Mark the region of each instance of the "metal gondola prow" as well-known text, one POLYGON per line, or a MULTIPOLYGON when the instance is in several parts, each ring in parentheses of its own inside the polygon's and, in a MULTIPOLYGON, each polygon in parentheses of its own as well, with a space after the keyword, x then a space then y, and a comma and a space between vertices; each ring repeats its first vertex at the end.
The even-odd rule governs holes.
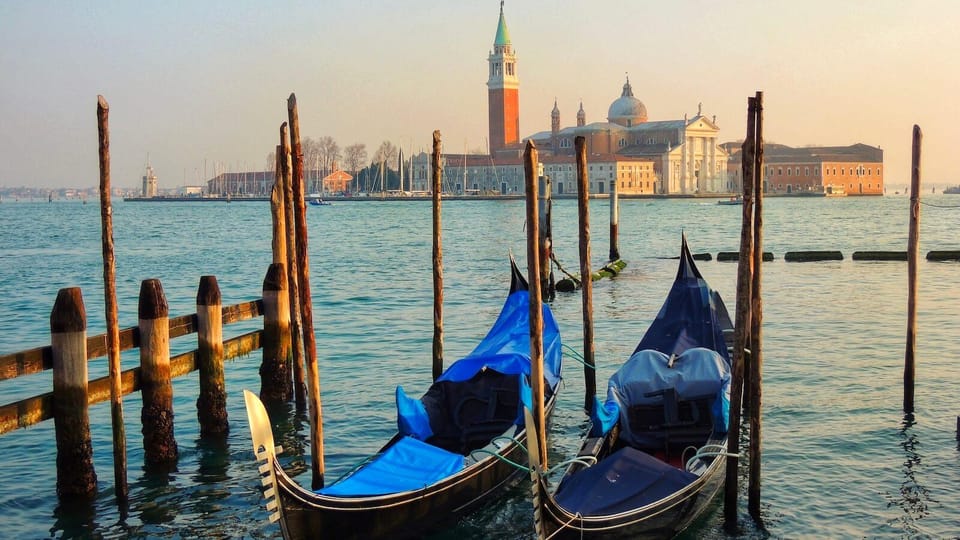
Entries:
POLYGON ((244 396, 249 425, 252 438, 254 451, 262 484, 264 488, 263 493, 266 500, 266 509, 270 512, 268 520, 272 523, 279 521, 281 517, 281 510, 279 505, 278 484, 274 468, 277 454, 282 453, 282 448, 274 445, 274 439, 269 417, 264 406, 258 397, 250 391, 245 389, 244 396))

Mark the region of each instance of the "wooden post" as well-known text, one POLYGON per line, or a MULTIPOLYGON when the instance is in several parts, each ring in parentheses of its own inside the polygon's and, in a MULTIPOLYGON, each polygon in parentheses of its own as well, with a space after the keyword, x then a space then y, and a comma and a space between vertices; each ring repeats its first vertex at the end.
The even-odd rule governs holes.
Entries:
POLYGON ((619 250, 618 238, 619 220, 619 202, 618 195, 619 191, 618 180, 614 179, 611 183, 610 202, 610 220, 609 261, 616 261, 621 258, 619 250))
POLYGON ((528 265, 530 345, 532 395, 534 410, 535 432, 539 442, 540 464, 547 469, 545 406, 545 391, 543 357, 543 325, 542 302, 540 278, 540 243, 538 207, 538 152, 533 142, 528 140, 524 153, 525 182, 526 186, 527 255, 528 265))
POLYGON ((282 162, 284 158, 281 145, 277 145, 276 153, 275 181, 272 188, 270 200, 271 204, 272 230, 272 248, 273 262, 286 264, 287 258, 287 239, 283 184, 282 180, 283 170, 282 162))
POLYGON ((904 390, 903 407, 905 413, 914 413, 915 357, 917 326, 917 315, 919 240, 920 202, 922 131, 918 125, 914 125, 912 142, 910 214, 908 241, 908 316, 904 371, 904 390))
POLYGON ((139 318, 142 408, 141 415, 145 464, 151 466, 168 464, 177 461, 178 450, 174 435, 173 393, 170 368, 169 327, 169 309, 159 279, 149 279, 142 282, 139 299, 139 318))
POLYGON ((443 170, 441 162, 441 135, 439 130, 434 130, 433 135, 432 168, 433 232, 433 248, 432 252, 433 270, 433 283, 434 303, 433 326, 432 369, 433 381, 437 380, 443 371, 443 280, 441 215, 442 185, 442 178, 443 170))
POLYGON ((555 293, 553 284, 551 259, 552 249, 552 190, 550 176, 546 175, 538 178, 538 210, 540 222, 539 247, 540 251, 540 281, 542 298, 548 301, 552 301, 555 293))
POLYGON ((283 190, 284 209, 287 252, 286 265, 291 327, 291 346, 293 353, 294 377, 294 392, 298 411, 303 411, 307 408, 306 388, 304 370, 304 357, 302 343, 302 324, 300 310, 300 293, 296 255, 296 228, 292 173, 292 158, 287 126, 285 121, 280 127, 281 151, 281 174, 283 190))
POLYGON ((221 293, 215 276, 209 275, 200 277, 196 301, 197 307, 197 329, 198 347, 196 356, 199 373, 199 396, 197 400, 197 408, 201 437, 216 435, 225 435, 230 431, 226 406, 227 402, 225 383, 223 334, 221 293))
POLYGON ((97 477, 94 467, 88 408, 88 380, 86 334, 86 316, 80 288, 64 288, 59 291, 50 317, 51 343, 53 362, 53 411, 57 450, 57 494, 62 498, 93 498, 97 492, 97 477))
POLYGON ((762 267, 762 236, 763 222, 762 218, 763 198, 763 93, 758 91, 755 98, 756 110, 754 148, 755 146, 753 172, 755 201, 754 206, 753 235, 753 269, 751 293, 750 375, 750 396, 751 412, 750 417, 748 507, 749 512, 756 522, 760 522, 762 435, 762 298, 761 289, 762 267))
POLYGON ((296 258, 300 288, 300 306, 308 387, 310 392, 310 402, 309 414, 311 429, 312 487, 319 490, 324 484, 323 440, 319 374, 313 320, 312 304, 309 275, 308 236, 303 178, 303 161, 297 106, 295 95, 291 94, 288 100, 288 112, 293 161, 293 186, 297 236, 296 241, 296 258))
MULTIPOLYGON (((742 219, 738 265, 734 343, 728 434, 728 453, 739 455, 741 412, 747 346, 751 315, 751 294, 753 267, 753 198, 755 153, 756 107, 755 98, 751 96, 748 100, 747 135, 742 147, 742 186, 743 194, 742 219)), ((724 512, 726 528, 730 531, 737 529, 738 469, 739 462, 737 457, 728 457, 726 467, 724 512)))
POLYGON ((260 397, 264 401, 277 403, 287 401, 292 397, 292 382, 290 370, 291 348, 290 316, 289 297, 285 268, 282 263, 272 263, 269 268, 263 282, 264 328, 262 344, 263 357, 260 369, 261 385, 260 397))
POLYGON ((584 408, 589 414, 592 409, 596 392, 596 385, 594 335, 592 307, 592 281, 591 258, 589 212, 589 184, 585 138, 581 136, 575 136, 576 166, 578 185, 579 246, 582 299, 582 310, 584 349, 583 348, 585 388, 584 408))
POLYGON ((122 403, 120 345, 116 288, 116 273, 112 219, 109 142, 109 131, 108 127, 109 107, 102 94, 98 99, 98 115, 101 229, 107 348, 110 389, 112 437, 115 488, 121 515, 125 516, 128 503, 128 486, 126 473, 127 465, 125 431, 122 403))

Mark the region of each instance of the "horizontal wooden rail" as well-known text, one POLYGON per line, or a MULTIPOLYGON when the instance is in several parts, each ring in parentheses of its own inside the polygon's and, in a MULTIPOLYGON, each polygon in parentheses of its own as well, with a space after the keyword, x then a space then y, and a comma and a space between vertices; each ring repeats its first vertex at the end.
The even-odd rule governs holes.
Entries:
MULTIPOLYGON (((6 405, 0 406, 0 435, 16 429, 27 427, 53 418, 53 393, 49 392, 38 396, 34 396, 6 405)), ((224 341, 224 359, 230 359, 247 355, 260 348, 262 330, 258 329, 224 341)), ((171 377, 175 378, 196 371, 196 351, 192 350, 170 358, 171 377)), ((88 389, 88 405, 110 400, 110 388, 109 377, 102 377, 90 381, 88 389)), ((121 387, 122 395, 127 395, 141 390, 140 367, 121 371, 121 387)))
MULTIPOLYGON (((0 381, 11 379, 24 375, 33 374, 52 369, 52 348, 49 345, 0 356, 0 381)), ((238 304, 222 307, 222 318, 225 325, 255 318, 263 315, 263 307, 262 298, 238 304)), ((197 321, 195 313, 169 319, 170 339, 184 336, 196 332, 197 321)), ((87 359, 90 360, 107 356, 106 338, 105 333, 87 338, 87 359)), ((120 330, 120 352, 140 347, 139 331, 136 326, 120 330)))

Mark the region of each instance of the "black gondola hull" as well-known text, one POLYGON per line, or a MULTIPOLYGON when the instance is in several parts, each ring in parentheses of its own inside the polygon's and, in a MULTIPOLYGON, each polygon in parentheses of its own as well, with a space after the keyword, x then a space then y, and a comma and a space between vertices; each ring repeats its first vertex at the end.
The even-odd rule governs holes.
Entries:
MULTIPOLYGON (((281 516, 280 522, 285 540, 294 540, 315 538, 360 539, 389 538, 393 539, 414 538, 452 523, 461 517, 494 500, 492 496, 519 482, 527 473, 496 457, 487 456, 459 473, 424 489, 376 497, 334 497, 319 495, 305 489, 283 472, 279 464, 275 465, 281 516)), ((500 451, 501 456, 515 463, 526 463, 527 452, 517 443, 509 442, 500 451)), ((554 395, 548 403, 548 412, 552 411, 556 399, 554 395)), ((521 431, 516 440, 525 441, 525 435, 521 431)))

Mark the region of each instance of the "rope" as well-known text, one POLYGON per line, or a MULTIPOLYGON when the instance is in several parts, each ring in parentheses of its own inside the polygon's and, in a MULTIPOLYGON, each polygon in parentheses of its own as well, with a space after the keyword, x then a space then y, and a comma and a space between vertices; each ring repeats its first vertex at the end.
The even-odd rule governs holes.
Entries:
POLYGON ((475 459, 474 454, 479 452, 488 454, 499 459, 512 466, 519 470, 529 473, 530 472, 530 468, 519 464, 501 455, 501 454, 484 449, 478 449, 470 452, 469 457, 475 459))
POLYGON ((578 511, 572 518, 562 525, 548 537, 544 540, 550 540, 565 529, 570 526, 573 521, 579 518, 580 522, 581 538, 583 537, 583 517, 578 511))
POLYGON ((495 442, 499 440, 506 440, 510 441, 514 443, 518 446, 526 453, 527 449, 524 444, 517 439, 512 437, 506 436, 497 436, 490 442, 495 442))
POLYGON ((579 284, 580 280, 578 277, 571 274, 565 269, 562 266, 557 259, 554 252, 551 252, 550 257, 552 261, 561 272, 576 283, 579 284))
MULTIPOLYGON (((704 457, 716 457, 720 456, 725 457, 731 457, 740 458, 739 454, 730 453, 725 451, 726 449, 725 445, 713 444, 707 444, 696 451, 695 455, 685 462, 685 470, 690 471, 694 462, 704 457)), ((689 447, 684 450, 682 456, 685 455, 686 451, 693 447, 689 447)))
POLYGON ((558 463, 545 472, 547 477, 554 474, 556 470, 574 463, 582 464, 584 467, 588 467, 597 463, 597 459, 592 456, 579 456, 558 463))
POLYGON ((937 208, 954 209, 960 208, 960 205, 939 205, 926 202, 922 201, 919 201, 921 205, 933 207, 937 208))

